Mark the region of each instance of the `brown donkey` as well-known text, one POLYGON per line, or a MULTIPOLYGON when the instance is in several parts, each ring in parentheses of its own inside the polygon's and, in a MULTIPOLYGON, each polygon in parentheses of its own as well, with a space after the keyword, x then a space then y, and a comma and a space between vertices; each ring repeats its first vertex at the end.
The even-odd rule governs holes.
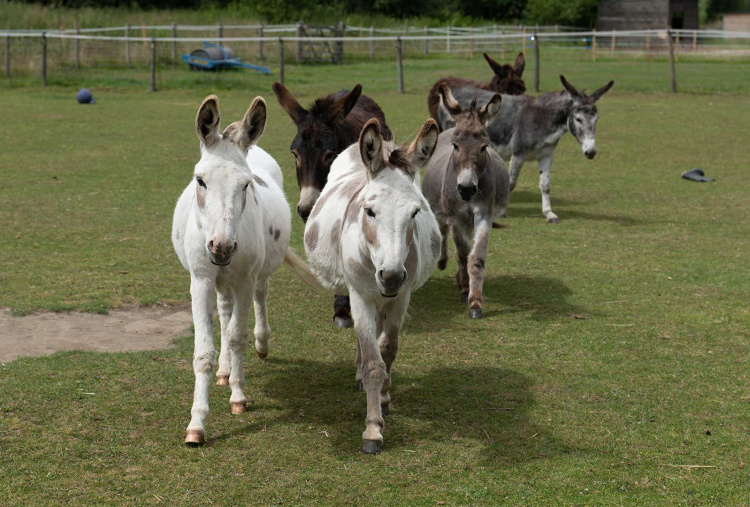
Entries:
POLYGON ((458 269, 456 275, 463 302, 469 304, 469 318, 481 318, 484 299, 482 293, 488 249, 490 231, 494 220, 507 206, 510 191, 508 171, 500 156, 493 150, 489 149, 490 139, 485 129, 495 118, 500 109, 501 95, 496 93, 488 103, 478 109, 473 102, 467 111, 463 111, 452 95, 449 87, 443 83, 439 88, 440 108, 455 121, 455 127, 440 134, 435 152, 427 166, 422 185, 423 192, 437 218, 442 236, 442 243, 438 269, 445 269, 448 257, 447 234, 451 228, 456 249, 458 269))
MULTIPOLYGON (((384 113, 375 101, 362 94, 362 86, 358 83, 351 91, 343 90, 315 100, 308 109, 303 108, 286 87, 277 81, 272 87, 280 105, 291 118, 298 130, 289 148, 295 159, 297 179, 300 190, 300 198, 297 208, 298 215, 306 222, 317 200, 327 183, 331 162, 343 151, 358 140, 363 127, 371 118, 378 118, 382 135, 385 140, 392 140, 393 136, 385 121, 384 113)), ((352 326, 349 297, 344 295, 335 296, 333 322, 337 327, 347 328, 352 326)))
POLYGON ((428 107, 431 117, 440 124, 439 114, 440 94, 440 84, 445 83, 452 89, 463 87, 473 87, 492 92, 510 95, 523 95, 526 91, 525 83, 522 79, 525 63, 525 57, 523 53, 519 53, 514 62, 513 67, 509 64, 500 64, 492 58, 485 52, 484 57, 492 69, 494 74, 489 83, 485 83, 459 77, 443 77, 434 84, 428 95, 428 107))

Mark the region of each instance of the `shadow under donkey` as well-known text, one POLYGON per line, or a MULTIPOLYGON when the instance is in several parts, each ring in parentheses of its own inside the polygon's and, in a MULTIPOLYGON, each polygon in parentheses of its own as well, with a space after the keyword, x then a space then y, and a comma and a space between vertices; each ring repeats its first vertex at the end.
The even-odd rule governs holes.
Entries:
MULTIPOLYGON (((569 452, 566 445, 551 437, 548 431, 530 420, 528 413, 535 404, 530 379, 522 374, 507 368, 490 366, 439 366, 423 372, 396 363, 394 367, 393 410, 385 419, 388 438, 383 453, 412 449, 422 441, 443 442, 474 440, 482 445, 481 459, 491 466, 525 461, 551 455, 569 452)), ((300 424, 305 428, 324 429, 329 436, 321 444, 317 452, 330 453, 341 456, 350 456, 358 451, 365 411, 362 404, 363 393, 352 389, 353 361, 328 362, 300 359, 268 358, 262 376, 263 390, 271 401, 265 406, 256 404, 252 410, 265 410, 275 415, 231 431, 217 434, 211 441, 219 441, 237 434, 259 432, 259 426, 267 429, 277 424, 300 424)))

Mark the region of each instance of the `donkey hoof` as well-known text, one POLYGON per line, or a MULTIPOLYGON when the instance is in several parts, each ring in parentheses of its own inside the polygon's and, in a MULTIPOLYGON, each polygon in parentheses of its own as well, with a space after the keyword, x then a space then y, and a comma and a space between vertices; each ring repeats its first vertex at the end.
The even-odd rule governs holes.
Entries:
POLYGON ((374 440, 364 440, 363 443, 362 452, 369 454, 380 454, 382 449, 382 441, 374 440))
POLYGON ((555 224, 559 223, 559 218, 556 216, 552 216, 554 217, 548 217, 547 219, 547 223, 555 224))
POLYGON ((256 352, 257 356, 261 359, 265 359, 268 355, 268 353, 262 353, 256 350, 256 352))
POLYGON ((341 316, 335 315, 333 319, 334 325, 339 328, 352 328, 352 321, 351 317, 345 316, 341 316))
POLYGON ((364 391, 364 387, 363 382, 362 380, 357 380, 356 383, 356 390, 359 391, 364 391))
POLYGON ((390 411, 390 404, 384 404, 382 405, 381 406, 381 414, 384 416, 389 415, 390 411))
POLYGON ((469 309, 469 318, 472 319, 478 319, 482 318, 482 309, 480 308, 473 308, 469 309))
POLYGON ((229 384, 229 375, 217 375, 217 378, 216 385, 221 386, 228 386, 229 384))
POLYGON ((245 401, 241 402, 230 402, 231 408, 231 413, 236 415, 239 414, 245 413, 247 410, 247 405, 245 401))
POLYGON ((195 447, 203 445, 205 442, 205 434, 203 430, 188 430, 186 434, 185 443, 187 445, 190 447, 195 447))
POLYGON ((438 269, 441 270, 445 270, 445 269, 447 265, 447 260, 441 259, 438 263, 438 269))
POLYGON ((468 292, 466 293, 462 293, 461 296, 461 302, 464 304, 468 304, 469 294, 468 292))

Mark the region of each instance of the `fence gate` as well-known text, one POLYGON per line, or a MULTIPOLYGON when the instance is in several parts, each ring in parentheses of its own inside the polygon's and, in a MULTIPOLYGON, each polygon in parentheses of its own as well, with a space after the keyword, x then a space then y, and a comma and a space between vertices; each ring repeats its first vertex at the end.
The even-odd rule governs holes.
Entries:
POLYGON ((297 62, 312 62, 317 63, 321 62, 342 63, 344 54, 343 45, 343 41, 335 41, 331 42, 318 39, 329 37, 344 37, 345 33, 345 24, 341 22, 337 24, 328 26, 322 25, 313 25, 297 24, 296 37, 303 38, 307 40, 297 42, 296 58, 297 62))

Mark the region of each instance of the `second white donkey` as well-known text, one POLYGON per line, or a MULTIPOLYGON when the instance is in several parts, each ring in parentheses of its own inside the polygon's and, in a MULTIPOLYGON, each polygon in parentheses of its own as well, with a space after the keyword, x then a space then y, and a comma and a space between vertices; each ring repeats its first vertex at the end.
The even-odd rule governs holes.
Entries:
POLYGON ((193 180, 182 193, 175 210, 172 233, 173 245, 182 265, 190 271, 192 308, 195 331, 193 364, 196 381, 190 423, 187 428, 185 444, 200 445, 205 442, 205 422, 208 412, 208 391, 211 373, 216 364, 212 325, 215 294, 217 298, 221 329, 221 349, 218 359, 217 384, 231 386, 230 404, 233 415, 246 412, 243 365, 247 339, 250 302, 255 302, 255 347, 259 358, 268 355, 270 332, 267 313, 269 278, 284 261, 307 283, 314 283, 314 274, 288 249, 291 226, 291 213, 284 193, 281 169, 271 156, 255 145, 265 128, 267 112, 266 103, 261 97, 256 97, 240 122, 233 123, 221 132, 218 98, 211 94, 200 105, 195 126, 200 142, 201 159, 195 167, 193 180))

